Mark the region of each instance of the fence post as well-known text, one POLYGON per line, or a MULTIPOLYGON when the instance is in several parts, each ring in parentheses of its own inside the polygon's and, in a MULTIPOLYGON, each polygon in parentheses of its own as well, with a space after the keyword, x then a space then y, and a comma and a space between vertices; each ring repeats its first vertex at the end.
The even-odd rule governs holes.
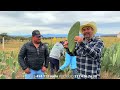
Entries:
POLYGON ((4 48, 4 35, 2 40, 3 50, 4 48))

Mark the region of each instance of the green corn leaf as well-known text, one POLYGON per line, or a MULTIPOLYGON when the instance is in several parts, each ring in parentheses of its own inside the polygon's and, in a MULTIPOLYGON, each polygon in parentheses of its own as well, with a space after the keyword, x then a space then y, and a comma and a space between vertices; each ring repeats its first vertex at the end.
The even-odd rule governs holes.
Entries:
POLYGON ((12 57, 10 57, 9 60, 9 65, 11 70, 12 70, 14 66, 13 63, 14 58, 12 57))
POLYGON ((69 31, 68 36, 68 44, 69 42, 68 47, 71 53, 72 52, 73 53, 75 49, 75 45, 76 43, 74 41, 75 36, 79 36, 80 26, 80 22, 78 20, 71 28, 69 31))
POLYGON ((119 56, 120 52, 120 45, 119 45, 117 53, 117 59, 116 63, 119 68, 120 65, 120 54, 119 56))
POLYGON ((13 70, 12 75, 12 79, 15 79, 16 74, 13 70))
POLYGON ((113 67, 115 65, 117 56, 116 55, 115 53, 113 56, 113 67))
POLYGON ((2 79, 6 79, 6 78, 3 74, 0 78, 2 79))

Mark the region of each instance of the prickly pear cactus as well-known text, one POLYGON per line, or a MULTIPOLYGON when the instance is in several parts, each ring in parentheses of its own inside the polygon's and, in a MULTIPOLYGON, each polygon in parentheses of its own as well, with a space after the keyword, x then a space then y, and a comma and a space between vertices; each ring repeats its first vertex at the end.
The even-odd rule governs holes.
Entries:
POLYGON ((79 36, 80 26, 80 22, 78 20, 71 28, 69 31, 68 36, 68 44, 69 42, 68 47, 71 53, 72 52, 73 53, 75 49, 75 44, 77 43, 74 42, 74 38, 75 36, 79 36))

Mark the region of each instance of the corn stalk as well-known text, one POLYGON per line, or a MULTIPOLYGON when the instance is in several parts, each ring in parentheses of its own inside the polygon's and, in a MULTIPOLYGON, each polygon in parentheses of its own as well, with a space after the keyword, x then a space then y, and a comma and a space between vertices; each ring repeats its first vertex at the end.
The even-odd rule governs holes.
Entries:
POLYGON ((119 70, 120 66, 120 54, 119 56, 120 52, 120 43, 116 43, 118 44, 113 44, 111 47, 105 48, 103 50, 102 58, 101 63, 102 67, 101 65, 101 70, 104 71, 113 72, 115 74, 120 75, 120 68, 119 70))

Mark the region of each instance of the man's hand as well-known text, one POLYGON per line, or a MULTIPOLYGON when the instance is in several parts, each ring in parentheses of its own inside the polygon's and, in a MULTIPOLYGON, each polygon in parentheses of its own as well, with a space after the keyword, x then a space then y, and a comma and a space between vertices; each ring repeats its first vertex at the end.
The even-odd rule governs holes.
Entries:
POLYGON ((46 67, 44 65, 42 68, 43 73, 44 72, 46 71, 46 67))
POLYGON ((23 71, 28 74, 30 73, 30 69, 28 68, 23 71))
POLYGON ((75 36, 74 41, 75 39, 75 42, 81 43, 83 40, 83 38, 79 36, 75 36))

